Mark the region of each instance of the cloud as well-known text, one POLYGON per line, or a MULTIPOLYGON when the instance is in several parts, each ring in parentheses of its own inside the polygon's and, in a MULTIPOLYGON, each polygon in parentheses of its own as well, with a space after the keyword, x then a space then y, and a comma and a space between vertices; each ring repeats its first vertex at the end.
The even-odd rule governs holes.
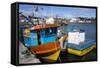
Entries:
POLYGON ((89 8, 78 8, 72 7, 73 9, 81 11, 95 11, 95 9, 91 8, 93 9, 89 8))
POLYGON ((31 11, 22 10, 18 11, 21 12, 26 16, 32 15, 33 12, 31 11))

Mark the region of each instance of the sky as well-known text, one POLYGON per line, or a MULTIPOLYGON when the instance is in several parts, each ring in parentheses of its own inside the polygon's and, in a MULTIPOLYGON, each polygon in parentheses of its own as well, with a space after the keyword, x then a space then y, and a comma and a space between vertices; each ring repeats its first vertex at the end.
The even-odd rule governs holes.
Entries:
POLYGON ((23 14, 27 16, 28 15, 32 15, 32 14, 34 11, 34 6, 38 6, 39 8, 43 8, 43 10, 41 10, 35 14, 38 16, 49 16, 56 17, 56 15, 59 17, 64 18, 62 17, 66 18, 67 16, 67 18, 76 17, 96 17, 96 9, 92 8, 86 8, 72 7, 64 7, 54 6, 50 6, 36 5, 32 5, 20 4, 19 7, 19 12, 23 12, 23 14))

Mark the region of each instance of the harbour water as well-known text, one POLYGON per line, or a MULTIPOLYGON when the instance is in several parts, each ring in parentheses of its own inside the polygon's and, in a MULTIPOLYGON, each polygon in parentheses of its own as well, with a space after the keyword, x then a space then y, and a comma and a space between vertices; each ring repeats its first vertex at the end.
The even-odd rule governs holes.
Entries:
POLYGON ((84 30, 86 35, 86 39, 91 39, 96 40, 96 24, 92 23, 93 24, 87 23, 82 24, 76 23, 72 23, 74 24, 70 24, 59 27, 58 30, 63 30, 67 35, 68 30, 72 28, 75 28, 84 30))

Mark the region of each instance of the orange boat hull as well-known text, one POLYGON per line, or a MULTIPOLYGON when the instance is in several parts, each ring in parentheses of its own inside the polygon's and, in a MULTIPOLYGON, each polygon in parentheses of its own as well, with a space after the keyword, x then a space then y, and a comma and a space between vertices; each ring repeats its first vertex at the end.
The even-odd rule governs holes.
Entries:
POLYGON ((38 46, 30 46, 29 49, 33 54, 45 54, 54 52, 60 49, 60 46, 58 42, 51 42, 47 44, 42 44, 38 46))

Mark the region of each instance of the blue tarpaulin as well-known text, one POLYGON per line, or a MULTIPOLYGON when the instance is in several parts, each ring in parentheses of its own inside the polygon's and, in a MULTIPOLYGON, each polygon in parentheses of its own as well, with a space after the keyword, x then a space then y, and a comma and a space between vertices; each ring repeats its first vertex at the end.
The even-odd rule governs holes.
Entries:
POLYGON ((91 46, 96 44, 96 41, 95 40, 87 39, 86 38, 85 42, 81 43, 78 45, 70 43, 68 43, 68 48, 70 48, 78 50, 83 50, 91 46))

